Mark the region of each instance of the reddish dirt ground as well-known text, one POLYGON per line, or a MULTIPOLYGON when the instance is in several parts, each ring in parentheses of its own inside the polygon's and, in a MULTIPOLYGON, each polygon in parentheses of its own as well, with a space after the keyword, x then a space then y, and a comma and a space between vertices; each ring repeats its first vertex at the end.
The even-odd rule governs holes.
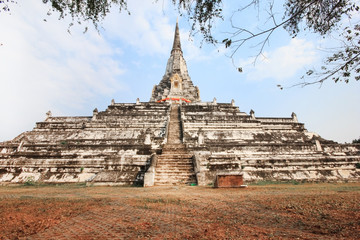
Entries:
POLYGON ((0 239, 240 239, 358 239, 360 235, 360 183, 349 183, 345 184, 303 184, 299 185, 283 184, 260 186, 250 186, 244 189, 218 189, 199 187, 164 187, 142 188, 112 187, 88 187, 73 185, 51 186, 30 186, 0 187, 0 239))

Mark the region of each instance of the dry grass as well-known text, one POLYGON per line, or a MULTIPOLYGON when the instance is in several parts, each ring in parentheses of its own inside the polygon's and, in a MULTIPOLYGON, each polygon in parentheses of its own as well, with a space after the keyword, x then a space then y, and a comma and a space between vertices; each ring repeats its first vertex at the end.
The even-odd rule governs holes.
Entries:
POLYGON ((50 238, 58 239, 63 238, 79 239, 114 238, 191 239, 236 239, 240 238, 283 239, 297 238, 302 239, 357 239, 360 234, 360 183, 355 183, 342 184, 302 184, 298 185, 284 184, 254 186, 244 189, 218 189, 198 187, 170 187, 138 188, 104 187, 89 187, 74 185, 14 187, 0 187, 0 239, 16 239, 31 236, 35 239, 50 238))

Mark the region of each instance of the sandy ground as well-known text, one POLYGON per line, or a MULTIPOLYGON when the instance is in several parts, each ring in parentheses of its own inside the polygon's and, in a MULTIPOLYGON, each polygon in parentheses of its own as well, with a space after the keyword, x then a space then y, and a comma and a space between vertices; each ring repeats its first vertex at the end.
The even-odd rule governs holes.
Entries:
POLYGON ((219 189, 200 187, 163 187, 141 188, 119 187, 89 187, 78 185, 40 186, 0 186, 0 239, 241 239, 360 239, 360 183, 345 183, 343 184, 281 184, 258 186, 250 186, 244 189, 219 189))

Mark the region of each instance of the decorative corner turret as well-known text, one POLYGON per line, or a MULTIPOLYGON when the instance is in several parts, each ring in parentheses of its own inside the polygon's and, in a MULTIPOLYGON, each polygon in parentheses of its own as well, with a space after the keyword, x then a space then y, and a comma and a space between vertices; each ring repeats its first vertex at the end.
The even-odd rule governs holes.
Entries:
POLYGON ((254 120, 255 118, 255 114, 254 110, 251 109, 250 112, 250 118, 254 120))
POLYGON ((217 104, 217 100, 214 96, 212 104, 215 105, 217 104))
POLYGON ((97 118, 98 113, 98 109, 96 107, 93 111, 93 115, 92 120, 96 120, 97 118))
POLYGON ((46 120, 45 121, 49 119, 51 116, 52 118, 52 112, 49 110, 46 114, 46 120))
POLYGON ((293 111, 291 115, 291 116, 293 120, 293 121, 297 123, 298 121, 297 116, 293 111))

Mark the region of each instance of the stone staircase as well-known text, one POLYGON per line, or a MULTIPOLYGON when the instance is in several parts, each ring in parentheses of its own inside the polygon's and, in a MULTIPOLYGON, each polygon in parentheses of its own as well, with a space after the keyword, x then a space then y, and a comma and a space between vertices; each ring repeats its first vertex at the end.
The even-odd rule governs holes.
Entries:
POLYGON ((179 106, 174 104, 171 109, 170 117, 170 121, 168 131, 168 135, 167 142, 162 150, 162 154, 158 156, 156 168, 156 172, 155 176, 154 185, 184 185, 196 184, 196 177, 194 171, 192 156, 193 155, 189 154, 185 146, 181 140, 181 136, 182 132, 180 128, 179 106))

